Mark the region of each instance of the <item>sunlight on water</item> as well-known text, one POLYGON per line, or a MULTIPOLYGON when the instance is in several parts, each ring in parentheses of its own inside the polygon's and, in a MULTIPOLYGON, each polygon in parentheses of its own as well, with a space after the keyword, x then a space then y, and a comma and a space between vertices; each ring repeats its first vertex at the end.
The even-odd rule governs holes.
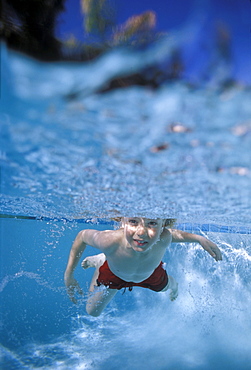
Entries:
MULTIPOLYGON (((130 214, 158 216, 174 216, 184 220, 203 220, 223 223, 250 222, 250 165, 247 153, 250 147, 250 90, 235 86, 224 92, 219 89, 191 88, 180 81, 153 90, 141 87, 131 87, 110 92, 102 95, 93 93, 83 97, 82 76, 89 67, 84 65, 76 67, 40 64, 33 61, 27 64, 27 58, 9 54, 9 68, 13 78, 12 92, 17 91, 13 100, 18 108, 13 112, 11 99, 7 102, 1 120, 4 139, 1 158, 3 164, 2 199, 4 213, 71 218, 82 217, 103 217, 130 214), (40 75, 41 68, 49 74, 47 90, 53 95, 47 100, 36 86, 40 80, 32 77, 36 74, 40 75), (62 68, 80 80, 74 81, 74 88, 65 81, 65 90, 58 86, 56 68, 62 68), (32 95, 28 95, 18 90, 20 86, 27 89, 32 95), (77 92, 74 99, 67 97, 71 92, 77 92), (17 69, 17 63, 24 67, 17 69), (33 99, 33 91, 37 94, 33 99), (22 85, 17 77, 22 79, 22 85), (53 90, 56 85, 58 90, 53 90)), ((123 53, 118 64, 122 69, 127 67, 132 55, 123 53)), ((94 64, 92 74, 101 73, 100 67, 94 64)))
MULTIPOLYGON (((99 94, 98 90, 115 76, 135 71, 161 58, 169 49, 159 45, 156 49, 132 55, 129 51, 117 51, 92 64, 74 66, 70 64, 42 64, 3 49, 3 63, 8 69, 8 75, 3 75, 4 96, 2 100, 1 123, 1 214, 29 216, 30 219, 1 219, 3 246, 2 257, 5 262, 1 267, 0 294, 5 307, 1 316, 0 330, 3 335, 0 361, 9 369, 120 369, 226 369, 248 369, 246 364, 250 364, 250 277, 251 252, 250 233, 250 179, 251 173, 249 156, 251 136, 250 115, 250 89, 234 86, 224 89, 219 86, 202 86, 195 88, 178 81, 154 89, 136 86, 99 94), (223 251, 223 262, 216 263, 195 245, 174 245, 166 252, 167 271, 178 280, 180 291, 177 301, 171 303, 167 293, 157 294, 147 290, 134 288, 132 292, 120 293, 101 317, 94 319, 85 314, 85 295, 80 305, 74 308, 67 298, 63 284, 63 274, 70 246, 80 227, 77 219, 97 220, 122 215, 137 215, 155 217, 177 217, 179 222, 229 226, 242 230, 242 234, 211 232, 205 232, 223 251)), ((86 291, 92 272, 79 269, 77 273, 82 286, 86 291)), ((102 229, 114 227, 104 222, 91 227, 102 229)))

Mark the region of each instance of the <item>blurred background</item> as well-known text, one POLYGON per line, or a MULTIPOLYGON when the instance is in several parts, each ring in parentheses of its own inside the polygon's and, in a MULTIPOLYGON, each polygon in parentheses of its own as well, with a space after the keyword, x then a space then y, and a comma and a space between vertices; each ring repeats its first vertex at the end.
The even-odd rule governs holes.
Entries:
MULTIPOLYGON (((251 6, 249 0, 141 0, 2 0, 0 30, 1 39, 0 160, 1 180, 0 249, 0 369, 89 369, 159 370, 174 369, 210 370, 214 369, 249 370, 251 357, 250 339, 251 243, 251 167, 250 158, 251 136, 251 54, 250 50, 251 6), (218 264, 197 245, 177 244, 168 249, 164 259, 168 272, 179 281, 180 295, 176 302, 169 302, 168 293, 161 294, 136 288, 129 294, 119 294, 99 319, 88 317, 85 312, 85 295, 79 305, 72 305, 65 291, 63 275, 71 243, 82 228, 113 229, 119 226, 111 218, 126 216, 176 218, 185 230, 205 234, 222 249, 223 261, 218 264)), ((86 293, 92 273, 91 269, 84 271, 78 265, 75 275, 86 293)), ((85 255, 97 253, 89 246, 85 255)))
POLYGON ((232 81, 243 84, 251 84, 251 45, 250 41, 251 19, 251 6, 249 0, 166 0, 125 1, 119 0, 50 0, 44 1, 22 0, 2 0, 1 37, 6 40, 8 45, 17 50, 25 52, 43 60, 89 60, 94 58, 102 52, 117 46, 141 46, 149 43, 166 35, 185 33, 184 41, 179 43, 174 51, 171 65, 163 61, 159 69, 158 77, 152 77, 152 85, 167 79, 180 77, 194 84, 207 80, 212 70, 222 73, 225 83, 232 81))

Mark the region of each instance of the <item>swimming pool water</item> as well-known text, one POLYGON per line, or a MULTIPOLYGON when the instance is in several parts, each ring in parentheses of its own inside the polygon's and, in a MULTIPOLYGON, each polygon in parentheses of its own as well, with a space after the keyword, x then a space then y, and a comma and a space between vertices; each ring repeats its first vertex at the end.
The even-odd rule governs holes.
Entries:
MULTIPOLYGON (((6 72, 2 74, 1 125, 1 258, 0 292, 1 296, 1 365, 3 369, 185 369, 248 369, 250 362, 250 250, 250 162, 249 153, 251 140, 250 117, 250 89, 235 85, 226 90, 218 86, 191 87, 180 81, 173 82, 154 89, 134 86, 101 94, 96 93, 112 77, 144 66, 143 51, 133 54, 129 51, 105 56, 99 62, 87 65, 57 64, 42 64, 9 51, 2 45, 2 67, 6 72), (176 302, 169 302, 168 293, 159 294, 141 289, 119 294, 99 319, 92 319, 85 314, 85 296, 78 306, 73 306, 67 298, 63 284, 63 274, 72 241, 81 228, 92 227, 103 229, 116 227, 110 221, 110 217, 136 215, 155 217, 177 217, 179 225, 194 231, 200 230, 217 243, 223 252, 223 262, 216 263, 195 245, 178 244, 171 247, 165 256, 168 272, 179 281, 180 295, 176 302), (176 132, 179 123, 185 132, 176 132)), ((83 272, 79 266, 75 274, 86 292, 92 273, 91 269, 83 272)), ((95 250, 89 248, 85 254, 94 254, 95 250)))
MULTIPOLYGON (((109 217, 118 215, 135 214, 158 216, 177 216, 182 220, 217 222, 225 224, 250 223, 250 164, 249 153, 251 136, 250 125, 250 89, 236 86, 225 90, 218 88, 190 88, 181 82, 171 83, 154 90, 137 86, 113 91, 102 95, 92 90, 87 94, 83 82, 85 78, 85 68, 92 69, 90 78, 103 71, 98 63, 91 67, 58 64, 48 65, 34 62, 5 50, 3 54, 3 66, 9 72, 3 74, 3 90, 1 127, 3 141, 1 147, 2 173, 2 194, 3 213, 69 218, 92 217, 109 217), (189 131, 184 133, 172 132, 171 126, 180 123, 189 131), (154 153, 154 148, 164 144, 165 149, 154 153), (68 95, 77 91, 77 98, 69 100, 68 95), (61 85, 57 86, 60 75, 61 85)), ((130 70, 130 54, 123 53, 123 57, 115 59, 123 74, 126 67, 130 70)))
MULTIPOLYGON (((66 296, 62 278, 70 246, 77 232, 82 228, 90 227, 90 225, 75 222, 3 219, 1 223, 2 242, 9 247, 2 248, 1 255, 2 259, 0 289, 1 299, 1 362, 4 369, 116 369, 120 368, 129 369, 212 369, 248 369, 250 361, 250 281, 251 253, 250 236, 246 235, 210 232, 206 234, 223 249, 223 263, 217 263, 195 245, 174 245, 166 252, 167 271, 179 281, 180 295, 174 303, 169 301, 168 292, 161 294, 135 287, 132 292, 119 293, 100 318, 89 317, 85 312, 85 295, 77 306, 72 305, 66 296)), ((79 267, 76 271, 76 277, 86 293, 92 273, 91 269, 84 271, 79 267)), ((91 225, 99 230, 112 227, 112 225, 91 225)), ((88 247, 85 255, 94 254, 95 250, 88 247)))

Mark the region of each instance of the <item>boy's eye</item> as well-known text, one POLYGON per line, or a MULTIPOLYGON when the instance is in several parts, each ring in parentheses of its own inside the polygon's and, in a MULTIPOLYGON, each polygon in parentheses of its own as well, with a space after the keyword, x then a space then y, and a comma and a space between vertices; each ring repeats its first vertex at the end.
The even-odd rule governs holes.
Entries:
POLYGON ((151 223, 150 221, 148 225, 152 227, 156 227, 158 225, 157 222, 153 221, 151 221, 151 223))
POLYGON ((136 225, 137 223, 137 221, 132 219, 133 220, 129 220, 129 223, 132 225, 136 225))

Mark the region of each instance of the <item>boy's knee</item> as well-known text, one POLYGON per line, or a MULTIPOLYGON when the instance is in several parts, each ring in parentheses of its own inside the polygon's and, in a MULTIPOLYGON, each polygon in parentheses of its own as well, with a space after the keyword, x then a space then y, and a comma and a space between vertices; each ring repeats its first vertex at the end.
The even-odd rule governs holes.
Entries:
POLYGON ((88 305, 86 305, 86 311, 90 316, 97 317, 101 315, 102 311, 103 310, 101 310, 96 307, 91 307, 88 305))

